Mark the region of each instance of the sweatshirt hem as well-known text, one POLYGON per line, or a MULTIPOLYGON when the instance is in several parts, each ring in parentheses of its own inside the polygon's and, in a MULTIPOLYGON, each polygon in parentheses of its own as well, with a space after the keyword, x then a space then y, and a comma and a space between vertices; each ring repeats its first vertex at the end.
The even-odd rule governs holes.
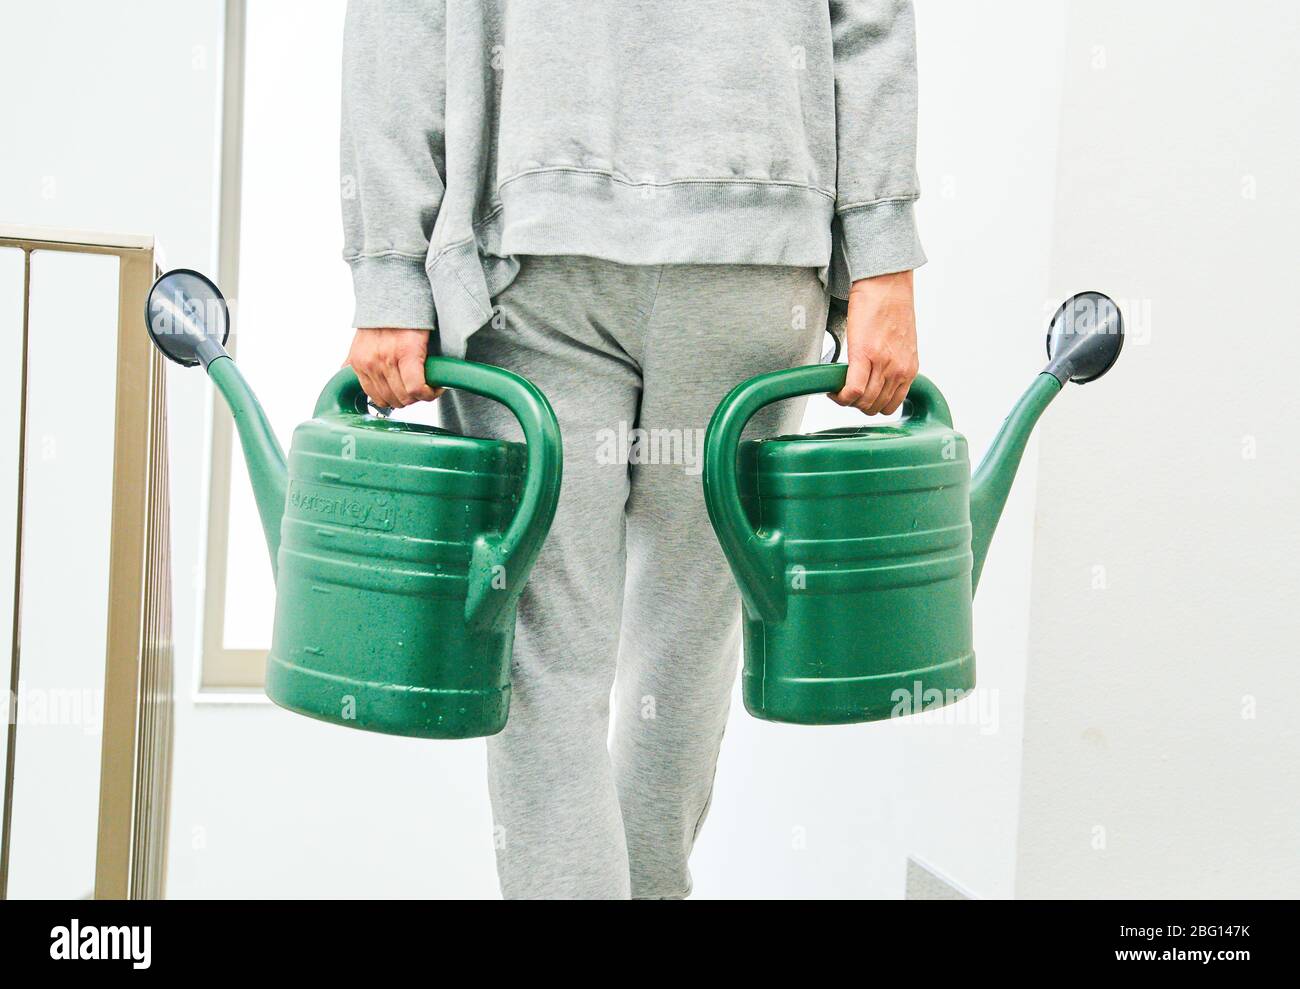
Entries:
POLYGON ((819 267, 828 263, 831 248, 829 227, 835 206, 823 191, 808 186, 757 180, 692 180, 663 184, 619 182, 604 173, 562 170, 523 173, 502 183, 499 192, 502 203, 500 241, 501 254, 588 255, 627 265, 732 263, 819 267))
POLYGON ((500 203, 474 226, 474 236, 430 251, 427 270, 438 315, 442 353, 461 357, 469 336, 492 318, 493 298, 515 278, 519 256, 588 256, 624 265, 701 264, 749 264, 827 269, 831 259, 834 203, 823 190, 795 183, 736 179, 685 180, 662 184, 621 182, 605 173, 553 168, 513 176, 499 186, 500 203))

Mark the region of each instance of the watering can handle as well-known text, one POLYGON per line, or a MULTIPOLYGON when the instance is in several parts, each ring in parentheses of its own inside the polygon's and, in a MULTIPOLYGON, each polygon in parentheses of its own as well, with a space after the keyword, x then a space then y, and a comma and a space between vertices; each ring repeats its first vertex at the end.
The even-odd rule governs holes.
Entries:
MULTIPOLYGON (((526 443, 527 457, 525 485, 514 515, 504 532, 479 535, 473 547, 466 605, 466 620, 472 627, 492 627, 518 598, 549 530, 558 503, 562 476, 562 443, 556 416, 544 395, 529 380, 499 367, 434 355, 426 359, 425 376, 431 386, 457 388, 504 404, 521 424, 526 443)), ((366 396, 353 370, 346 366, 330 380, 317 402, 315 415, 366 412, 366 396)))
MULTIPOLYGON (((737 475, 737 455, 741 435, 748 421, 763 407, 778 401, 811 394, 840 391, 845 383, 847 364, 819 364, 768 373, 751 379, 735 387, 716 409, 706 433, 703 478, 703 489, 709 516, 741 591, 742 597, 752 614, 768 622, 780 621, 785 612, 784 564, 780 531, 754 531, 741 503, 737 475)), ((920 375, 913 381, 903 407, 903 417, 910 420, 933 420, 952 428, 951 414, 942 393, 926 378, 920 375)))

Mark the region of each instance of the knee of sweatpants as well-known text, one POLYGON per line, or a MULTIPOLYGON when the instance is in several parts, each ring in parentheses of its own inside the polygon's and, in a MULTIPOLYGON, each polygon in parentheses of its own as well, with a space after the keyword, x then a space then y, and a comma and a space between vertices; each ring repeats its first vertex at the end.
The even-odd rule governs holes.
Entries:
POLYGON ((532 745, 567 746, 575 748, 591 748, 606 752, 606 740, 610 719, 610 689, 607 679, 568 675, 558 672, 533 669, 527 672, 516 670, 513 676, 506 727, 496 738, 505 743, 525 742, 532 745))

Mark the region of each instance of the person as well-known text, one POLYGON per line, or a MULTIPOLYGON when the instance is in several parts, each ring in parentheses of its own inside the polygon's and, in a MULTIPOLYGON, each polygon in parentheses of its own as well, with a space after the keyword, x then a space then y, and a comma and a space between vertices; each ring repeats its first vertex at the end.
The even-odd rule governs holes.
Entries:
MULTIPOLYGON (((749 376, 814 360, 833 300, 846 300, 847 383, 832 399, 870 414, 895 412, 918 369, 911 271, 925 261, 915 228, 916 58, 912 4, 891 0, 350 0, 345 24, 341 157, 343 222, 356 302, 350 362, 373 403, 398 409, 441 394, 422 370, 429 348, 520 372, 548 395, 562 428, 564 477, 556 519, 519 603, 508 725, 486 743, 499 877, 506 898, 681 898, 690 892, 689 856, 706 814, 739 656, 739 596, 707 517, 699 475, 703 430, 726 391, 749 376)), ((475 435, 519 439, 518 427, 500 405, 452 390, 440 404, 444 424, 475 435)), ((749 429, 759 435, 798 428, 803 406, 791 401, 762 410, 749 429)))

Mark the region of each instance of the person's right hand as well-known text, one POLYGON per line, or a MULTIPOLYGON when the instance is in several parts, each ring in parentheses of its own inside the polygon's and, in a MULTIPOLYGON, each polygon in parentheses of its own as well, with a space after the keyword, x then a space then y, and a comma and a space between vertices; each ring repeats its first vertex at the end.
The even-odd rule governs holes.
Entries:
POLYGON ((393 409, 402 408, 421 401, 432 401, 442 394, 443 388, 434 389, 427 384, 424 371, 428 350, 429 330, 390 328, 357 328, 346 363, 353 368, 366 394, 374 405, 393 409))
POLYGON ((840 406, 857 408, 868 415, 891 414, 901 406, 919 369, 912 271, 906 271, 861 279, 853 283, 849 293, 845 345, 848 367, 844 389, 829 396, 840 406))

